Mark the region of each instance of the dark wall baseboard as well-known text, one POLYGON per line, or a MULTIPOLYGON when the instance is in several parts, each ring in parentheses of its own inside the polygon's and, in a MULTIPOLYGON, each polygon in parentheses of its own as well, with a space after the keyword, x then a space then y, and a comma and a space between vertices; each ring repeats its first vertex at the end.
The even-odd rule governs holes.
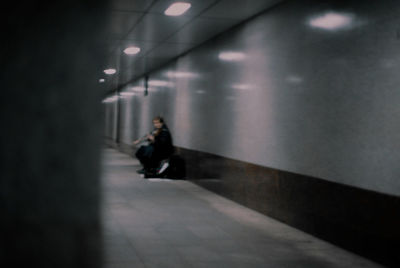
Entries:
POLYGON ((304 231, 389 267, 399 267, 400 259, 398 252, 400 245, 400 198, 320 179, 265 167, 222 157, 207 153, 181 148, 177 148, 178 152, 186 161, 188 179, 201 186, 257 211, 304 231))

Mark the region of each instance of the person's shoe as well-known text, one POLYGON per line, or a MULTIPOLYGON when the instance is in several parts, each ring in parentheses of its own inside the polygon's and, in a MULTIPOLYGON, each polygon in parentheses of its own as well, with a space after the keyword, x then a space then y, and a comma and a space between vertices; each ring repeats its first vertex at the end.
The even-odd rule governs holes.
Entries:
POLYGON ((166 160, 165 163, 164 161, 161 167, 157 172, 157 174, 161 174, 168 168, 169 164, 166 160))
POLYGON ((142 169, 135 171, 139 174, 145 174, 146 170, 143 168, 142 169))

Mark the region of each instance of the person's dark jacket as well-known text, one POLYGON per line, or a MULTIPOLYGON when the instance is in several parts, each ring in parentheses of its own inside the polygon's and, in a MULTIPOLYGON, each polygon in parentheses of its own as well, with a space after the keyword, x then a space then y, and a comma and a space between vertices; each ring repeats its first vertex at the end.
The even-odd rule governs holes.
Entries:
POLYGON ((154 149, 153 156, 155 160, 161 160, 165 159, 169 157, 173 154, 174 150, 173 144, 172 137, 168 128, 165 124, 164 124, 157 135, 155 135, 154 144, 153 142, 154 149))

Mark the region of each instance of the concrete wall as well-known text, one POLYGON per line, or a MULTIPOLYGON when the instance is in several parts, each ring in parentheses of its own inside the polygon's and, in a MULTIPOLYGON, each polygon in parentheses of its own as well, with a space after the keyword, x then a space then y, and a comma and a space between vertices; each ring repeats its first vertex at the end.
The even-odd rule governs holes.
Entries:
MULTIPOLYGON (((400 149, 398 119, 400 115, 399 77, 397 71, 399 63, 398 14, 400 7, 396 1, 377 2, 365 4, 361 1, 339 2, 288 1, 281 5, 237 28, 218 37, 151 75, 149 81, 165 81, 150 87, 149 96, 143 96, 142 92, 124 100, 123 117, 131 117, 132 110, 129 105, 140 107, 134 111, 136 120, 123 122, 122 142, 127 143, 150 128, 150 118, 157 114, 163 114, 171 128, 177 146, 205 152, 278 169, 316 177, 335 182, 395 195, 400 195, 399 167, 400 149), (329 12, 335 12, 348 16, 352 23, 339 29, 323 29, 311 25, 312 20, 329 12), (237 58, 225 60, 219 58, 223 52, 236 52, 237 58)), ((132 92, 131 88, 143 85, 143 80, 138 80, 123 90, 132 92)))

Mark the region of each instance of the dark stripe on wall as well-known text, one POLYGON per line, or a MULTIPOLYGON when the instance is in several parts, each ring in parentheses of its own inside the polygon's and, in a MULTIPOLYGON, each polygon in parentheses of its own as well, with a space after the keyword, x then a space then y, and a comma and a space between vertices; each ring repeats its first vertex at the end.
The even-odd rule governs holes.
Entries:
POLYGON ((181 148, 176 149, 186 161, 187 178, 197 184, 243 205, 281 221, 332 243, 390 267, 399 267, 400 259, 398 252, 400 245, 400 198, 307 176, 301 175, 222 157, 207 153, 181 148))

